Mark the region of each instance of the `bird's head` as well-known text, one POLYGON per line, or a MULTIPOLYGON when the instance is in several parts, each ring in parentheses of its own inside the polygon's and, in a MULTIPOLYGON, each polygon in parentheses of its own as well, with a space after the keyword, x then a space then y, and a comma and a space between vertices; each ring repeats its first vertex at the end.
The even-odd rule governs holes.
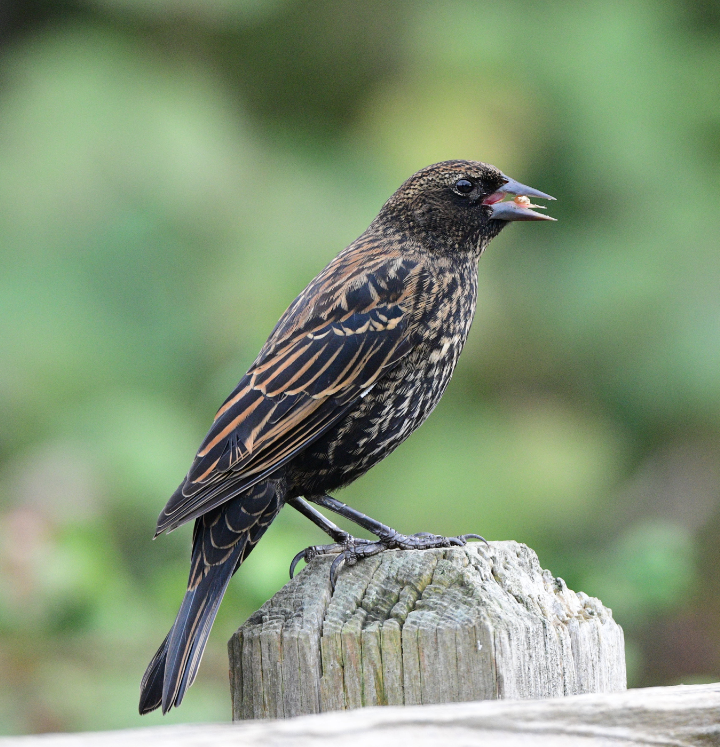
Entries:
POLYGON ((407 180, 386 203, 377 220, 386 225, 389 221, 433 252, 449 253, 469 251, 479 256, 492 238, 496 236, 509 221, 555 220, 532 209, 540 207, 531 203, 529 198, 556 199, 549 195, 521 184, 505 175, 493 166, 477 161, 453 160, 435 164, 420 170, 407 180), (509 194, 515 198, 503 201, 509 194))

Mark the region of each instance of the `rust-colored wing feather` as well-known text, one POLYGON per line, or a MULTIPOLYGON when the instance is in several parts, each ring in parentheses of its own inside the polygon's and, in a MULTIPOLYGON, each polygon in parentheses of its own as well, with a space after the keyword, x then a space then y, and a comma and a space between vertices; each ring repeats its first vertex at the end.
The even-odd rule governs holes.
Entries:
POLYGON ((159 517, 157 533, 174 528, 209 511, 272 473, 324 432, 376 383, 383 373, 396 364, 411 348, 413 304, 422 273, 421 265, 400 257, 374 259, 366 254, 361 265, 352 246, 332 262, 295 301, 282 318, 252 367, 221 407, 185 479, 159 517))

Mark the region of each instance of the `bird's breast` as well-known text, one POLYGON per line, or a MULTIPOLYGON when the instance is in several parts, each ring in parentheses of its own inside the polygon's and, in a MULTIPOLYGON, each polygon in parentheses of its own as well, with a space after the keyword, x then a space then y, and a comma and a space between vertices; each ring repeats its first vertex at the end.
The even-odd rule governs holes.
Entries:
POLYGON ((475 310, 477 295, 477 271, 473 268, 475 272, 465 277, 452 276, 436 278, 434 292, 417 301, 413 346, 403 359, 377 381, 370 391, 357 401, 341 421, 294 459, 289 469, 299 490, 307 495, 331 491, 351 482, 390 453, 424 422, 438 403, 450 380, 467 337, 475 310))

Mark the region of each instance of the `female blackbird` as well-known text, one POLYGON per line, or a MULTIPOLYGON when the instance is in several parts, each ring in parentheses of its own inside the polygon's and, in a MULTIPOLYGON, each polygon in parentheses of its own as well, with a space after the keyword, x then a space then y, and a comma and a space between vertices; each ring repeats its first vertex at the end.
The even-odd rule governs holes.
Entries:
POLYGON ((510 220, 554 220, 533 210, 527 197, 555 199, 516 182, 488 164, 456 160, 432 165, 411 176, 387 202, 365 232, 341 253, 307 286, 283 315, 253 364, 218 412, 190 470, 159 516, 156 535, 195 519, 188 587, 176 620, 147 669, 141 684, 140 713, 178 706, 195 677, 211 627, 228 582, 285 503, 297 509, 330 535, 333 545, 306 548, 293 561, 291 573, 299 559, 329 552, 338 553, 331 570, 332 584, 341 566, 389 548, 423 548, 464 544, 471 535, 447 538, 429 534, 403 535, 326 495, 356 479, 397 447, 428 417, 446 388, 470 328, 477 304, 477 261, 488 244, 510 220), (328 520, 306 501, 321 505, 350 519, 379 537, 376 541, 356 539, 328 520), (514 201, 501 201, 508 194, 517 196, 514 201))

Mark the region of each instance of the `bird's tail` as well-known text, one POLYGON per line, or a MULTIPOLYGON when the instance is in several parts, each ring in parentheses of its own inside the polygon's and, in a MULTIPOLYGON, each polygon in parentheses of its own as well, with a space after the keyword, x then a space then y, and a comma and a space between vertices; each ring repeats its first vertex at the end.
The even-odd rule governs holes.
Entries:
POLYGON ((277 482, 268 480, 254 486, 246 492, 198 518, 194 528, 190 576, 187 590, 174 624, 150 663, 142 680, 139 710, 141 715, 161 707, 164 714, 174 706, 180 705, 186 690, 194 681, 210 631, 230 578, 248 555, 277 514, 282 505, 277 482))

